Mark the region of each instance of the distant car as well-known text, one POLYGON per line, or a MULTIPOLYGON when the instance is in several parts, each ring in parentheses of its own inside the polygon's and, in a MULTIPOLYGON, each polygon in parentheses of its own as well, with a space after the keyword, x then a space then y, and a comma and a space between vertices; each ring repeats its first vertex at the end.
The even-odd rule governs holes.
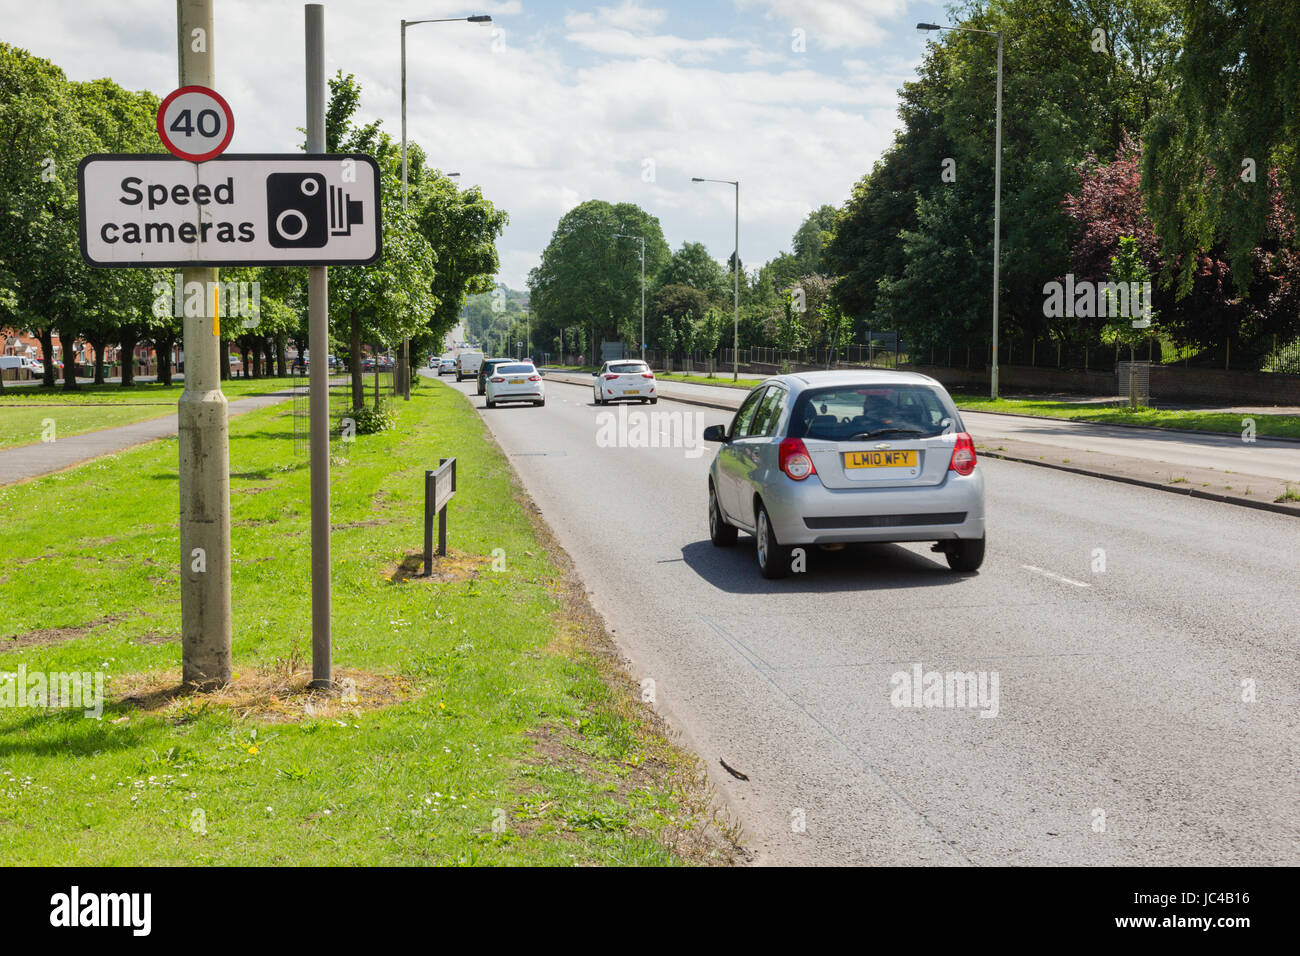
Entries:
POLYGON ((456 371, 456 359, 449 357, 444 357, 438 361, 438 373, 439 377, 445 374, 454 374, 456 371))
POLYGON ((545 406, 544 381, 532 362, 509 361, 496 364, 486 381, 485 404, 489 410, 504 402, 529 402, 538 406, 545 406))
POLYGON ((495 357, 497 358, 485 359, 481 364, 477 379, 477 395, 484 395, 487 377, 490 375, 494 366, 503 364, 522 361, 521 360, 507 357, 495 357))
POLYGON ((594 373, 593 394, 596 405, 602 405, 621 400, 635 400, 645 403, 657 404, 656 381, 654 374, 646 363, 638 360, 619 360, 606 362, 598 372, 594 373))
POLYGON ((458 382, 464 379, 477 376, 484 357, 482 351, 461 351, 456 358, 456 378, 458 382))
POLYGON ((708 481, 710 537, 717 547, 735 544, 738 528, 755 536, 759 568, 764 577, 779 578, 789 573, 793 545, 933 541, 954 571, 973 572, 981 566, 985 552, 984 486, 973 443, 950 396, 938 381, 917 373, 869 370, 812 372, 772 377, 750 391, 728 426, 709 426, 701 437, 722 444, 711 466, 708 481))

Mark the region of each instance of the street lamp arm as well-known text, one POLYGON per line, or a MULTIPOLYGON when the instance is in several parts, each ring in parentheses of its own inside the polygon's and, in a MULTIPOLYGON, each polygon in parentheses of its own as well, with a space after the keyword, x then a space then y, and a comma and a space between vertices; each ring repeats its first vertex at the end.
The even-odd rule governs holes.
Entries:
POLYGON ((434 22, 491 22, 492 17, 484 15, 475 15, 475 16, 452 18, 434 18, 415 20, 401 20, 403 27, 411 25, 434 22))
POLYGON ((916 29, 921 32, 929 32, 947 30, 978 33, 994 36, 1002 36, 1001 31, 994 31, 968 27, 932 24, 928 23, 918 23, 916 29))

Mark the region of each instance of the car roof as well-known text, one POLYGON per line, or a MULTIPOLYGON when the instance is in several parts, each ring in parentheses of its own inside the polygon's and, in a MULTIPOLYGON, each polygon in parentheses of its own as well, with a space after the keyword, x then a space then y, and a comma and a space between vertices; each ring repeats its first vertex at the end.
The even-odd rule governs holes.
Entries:
POLYGON ((943 388, 938 381, 921 373, 893 369, 871 368, 809 371, 777 376, 765 380, 764 384, 776 381, 784 382, 795 391, 817 388, 853 385, 911 384, 943 388))

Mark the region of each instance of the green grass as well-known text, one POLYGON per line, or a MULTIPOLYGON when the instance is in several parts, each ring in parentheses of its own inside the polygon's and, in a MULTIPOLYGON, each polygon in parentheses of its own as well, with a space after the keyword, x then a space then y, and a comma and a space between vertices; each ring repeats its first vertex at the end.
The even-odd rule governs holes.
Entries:
MULTIPOLYGON (((47 420, 52 420, 55 439, 159 417, 173 413, 183 389, 183 383, 165 386, 145 382, 127 389, 112 383, 100 386, 84 385, 72 392, 65 392, 60 385, 51 390, 40 387, 7 387, 0 395, 0 449, 44 441, 47 420)), ((259 379, 230 379, 221 388, 230 400, 292 388, 293 380, 289 378, 263 378, 259 379)))
MULTIPOLYGON (((153 382, 139 383, 126 389, 116 382, 99 385, 83 384, 73 391, 65 391, 60 383, 50 390, 40 386, 6 386, 0 394, 0 409, 10 404, 24 404, 36 402, 58 404, 125 404, 166 402, 173 405, 178 401, 184 386, 182 382, 178 381, 168 387, 153 382)), ((223 393, 229 398, 238 398, 278 391, 292 387, 297 380, 289 377, 269 378, 232 378, 221 383, 223 393)))
POLYGON ((637 687, 592 649, 594 637, 572 609, 563 578, 521 504, 510 468, 463 396, 446 386, 416 388, 410 403, 395 402, 398 429, 359 438, 332 467, 333 648, 336 673, 357 675, 360 705, 307 716, 301 696, 270 693, 281 684, 302 688, 310 639, 308 468, 293 452, 290 411, 282 406, 252 412, 230 422, 235 684, 226 695, 182 697, 147 709, 120 697, 129 690, 171 688, 180 676, 176 441, 169 438, 0 491, 0 607, 0 671, 102 671, 108 675, 108 703, 100 721, 76 711, 0 707, 0 865, 304 864, 666 864, 708 858, 699 841, 704 828, 693 762, 667 744, 637 700, 637 687), (439 583, 393 574, 420 547, 424 469, 453 454, 458 460, 458 492, 450 507, 450 566, 470 573, 439 583), (383 707, 370 686, 387 681, 405 692, 383 707), (258 704, 251 712, 221 703, 227 696, 258 704), (502 571, 483 563, 496 551, 502 571))
POLYGON ((741 378, 734 383, 730 372, 718 371, 712 379, 705 375, 656 372, 656 378, 660 380, 739 388, 748 390, 760 384, 764 379, 748 378, 741 378))
POLYGON ((118 405, 114 406, 91 406, 79 405, 59 406, 45 402, 42 407, 6 407, 6 403, 0 403, 0 449, 41 442, 46 434, 52 435, 53 440, 100 429, 112 427, 172 414, 175 410, 174 405, 152 406, 118 405))
POLYGON ((1244 418, 1254 419, 1257 435, 1300 438, 1300 416, 1271 414, 1244 415, 1236 413, 1166 410, 1143 408, 1131 409, 1126 406, 1083 404, 1065 402, 1021 400, 1001 398, 997 400, 966 394, 954 394, 953 398, 960 409, 974 411, 991 411, 1110 424, 1131 424, 1162 428, 1217 432, 1241 435, 1244 418))

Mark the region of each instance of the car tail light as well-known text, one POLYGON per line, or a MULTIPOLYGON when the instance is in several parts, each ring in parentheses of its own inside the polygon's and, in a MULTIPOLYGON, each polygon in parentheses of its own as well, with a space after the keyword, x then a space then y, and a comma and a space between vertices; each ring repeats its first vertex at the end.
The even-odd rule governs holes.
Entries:
POLYGON ((643 378, 651 379, 655 378, 653 372, 643 372, 641 374, 643 378))
POLYGON ((779 446, 779 467, 790 478, 797 481, 802 481, 810 475, 815 474, 815 468, 806 447, 801 438, 785 438, 779 446))
POLYGON ((535 374, 530 376, 529 376, 528 380, 533 382, 540 381, 541 379, 540 375, 535 374))
POLYGON ((490 380, 495 383, 501 383, 505 381, 504 377, 493 376, 490 380))
POLYGON ((969 433, 958 433, 948 469, 964 476, 971 474, 975 468, 977 461, 973 441, 969 433))
POLYGON ((612 380, 616 379, 620 376, 615 373, 609 373, 604 376, 605 380, 612 380))

